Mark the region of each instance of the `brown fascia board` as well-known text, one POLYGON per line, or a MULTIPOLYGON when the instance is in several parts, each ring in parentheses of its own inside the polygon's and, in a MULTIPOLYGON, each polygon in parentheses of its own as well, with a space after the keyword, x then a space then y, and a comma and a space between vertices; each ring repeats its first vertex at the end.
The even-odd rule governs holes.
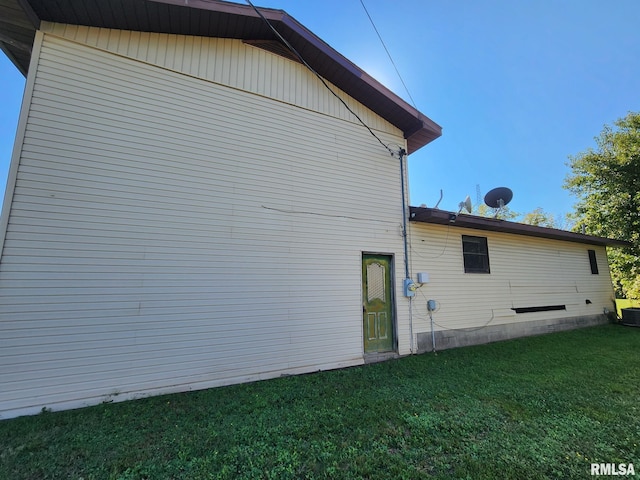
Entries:
MULTIPOLYGON (((259 18, 252 7, 248 5, 224 1, 208 0, 147 0, 151 3, 157 3, 210 11, 238 16, 245 16, 259 18)), ((270 21, 280 21, 284 15, 287 15, 285 11, 278 9, 274 9, 259 7, 258 9, 262 15, 270 21)))
POLYGON ((289 15, 284 12, 282 23, 301 38, 302 42, 315 47, 319 52, 319 60, 309 62, 315 70, 357 100, 364 104, 402 130, 408 142, 408 153, 412 153, 440 136, 443 132, 441 127, 350 61, 311 32, 289 15), (349 74, 341 77, 329 73, 327 69, 336 66, 344 70, 349 74))
MULTIPOLYGON (((247 40, 276 40, 276 37, 262 21, 251 6, 223 1, 207 0, 127 0, 123 2, 114 0, 58 0, 52 9, 49 0, 0 0, 18 2, 23 5, 30 21, 37 20, 110 28, 190 35, 232 38, 247 40), (202 24, 193 13, 199 10, 211 14, 214 21, 202 24)), ((259 7, 260 12, 293 47, 300 53, 308 64, 321 76, 401 130, 407 142, 408 153, 412 153, 440 136, 442 132, 441 127, 399 97, 339 53, 284 11, 259 7)))
POLYGON ((630 242, 588 235, 562 230, 531 225, 497 219, 465 214, 458 214, 454 222, 451 222, 451 218, 455 213, 437 209, 418 207, 410 207, 410 222, 445 225, 457 228, 466 228, 485 231, 490 231, 535 237, 566 241, 577 243, 605 246, 630 247, 630 242))

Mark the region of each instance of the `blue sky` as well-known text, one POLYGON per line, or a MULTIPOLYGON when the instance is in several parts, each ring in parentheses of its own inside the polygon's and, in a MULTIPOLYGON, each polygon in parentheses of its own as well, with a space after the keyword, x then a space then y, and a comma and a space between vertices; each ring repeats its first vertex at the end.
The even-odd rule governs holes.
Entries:
MULTIPOLYGON (((539 207, 557 216, 571 211, 575 199, 561 186, 568 171, 568 157, 595 146, 594 138, 604 126, 632 111, 640 111, 640 2, 636 0, 597 1, 593 0, 446 0, 364 0, 367 7, 419 109, 443 127, 443 136, 409 157, 411 204, 432 206, 438 201, 440 188, 445 192, 440 208, 453 210, 469 194, 475 204, 477 184, 483 194, 497 186, 509 186, 514 192, 511 209, 523 213, 539 207)), ((284 9, 327 43, 404 98, 410 101, 358 0, 262 0, 253 2, 260 6, 284 9)), ((0 54, 0 184, 4 189, 25 80, 4 56, 0 54)))

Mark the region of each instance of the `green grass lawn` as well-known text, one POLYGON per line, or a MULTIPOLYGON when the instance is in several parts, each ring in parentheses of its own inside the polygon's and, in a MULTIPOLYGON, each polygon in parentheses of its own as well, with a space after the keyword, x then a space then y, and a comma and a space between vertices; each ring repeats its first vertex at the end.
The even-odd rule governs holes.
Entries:
POLYGON ((252 479, 323 478, 410 479, 429 478, 494 479, 591 478, 590 463, 632 463, 640 474, 640 329, 610 325, 404 358, 379 364, 202 391, 99 406, 72 411, 43 414, 0 422, 0 479, 252 479))

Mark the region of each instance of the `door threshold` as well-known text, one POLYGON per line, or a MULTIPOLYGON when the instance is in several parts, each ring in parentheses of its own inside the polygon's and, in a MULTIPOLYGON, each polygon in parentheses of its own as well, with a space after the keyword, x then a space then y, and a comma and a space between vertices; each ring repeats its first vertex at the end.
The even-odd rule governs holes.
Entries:
POLYGON ((364 353, 364 360, 365 364, 374 363, 385 361, 392 359, 399 358, 399 355, 395 352, 374 352, 370 353, 364 353))

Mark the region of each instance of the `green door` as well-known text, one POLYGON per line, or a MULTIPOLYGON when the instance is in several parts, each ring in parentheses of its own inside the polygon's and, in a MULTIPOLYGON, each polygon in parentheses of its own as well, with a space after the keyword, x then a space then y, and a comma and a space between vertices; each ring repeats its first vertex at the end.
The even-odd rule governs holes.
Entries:
POLYGON ((365 353, 392 351, 394 346, 393 335, 393 294, 391 282, 391 273, 392 257, 387 255, 363 254, 362 270, 363 286, 363 299, 364 349, 365 353))

